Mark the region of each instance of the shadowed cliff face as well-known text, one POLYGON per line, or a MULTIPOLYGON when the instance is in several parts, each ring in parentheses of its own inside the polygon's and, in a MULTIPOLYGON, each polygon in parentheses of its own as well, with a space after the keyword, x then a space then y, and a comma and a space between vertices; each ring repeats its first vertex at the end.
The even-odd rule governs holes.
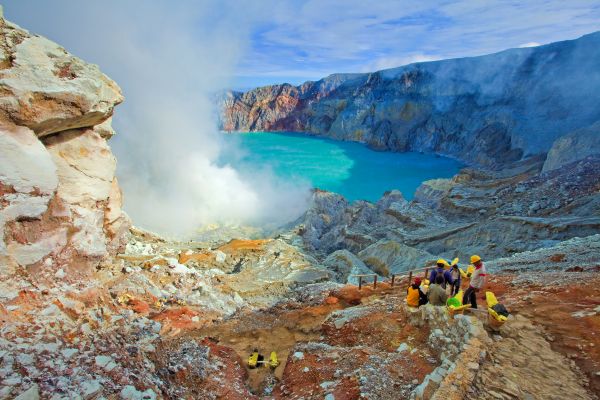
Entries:
POLYGON ((286 84, 261 87, 245 93, 229 92, 222 99, 222 129, 243 131, 280 130, 302 131, 337 139, 363 142, 377 149, 399 151, 422 151, 448 154, 475 165, 492 166, 517 160, 528 155, 547 153, 556 139, 574 130, 586 127, 600 119, 600 110, 597 106, 600 96, 600 33, 594 33, 571 41, 559 42, 535 48, 513 49, 486 56, 414 64, 367 74, 335 74, 316 82, 307 82, 297 87, 286 84))

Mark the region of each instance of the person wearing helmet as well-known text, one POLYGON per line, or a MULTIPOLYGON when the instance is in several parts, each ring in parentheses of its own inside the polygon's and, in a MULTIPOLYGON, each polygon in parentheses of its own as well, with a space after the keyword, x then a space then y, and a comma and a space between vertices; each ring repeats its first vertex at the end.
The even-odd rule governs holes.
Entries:
MULTIPOLYGON (((443 277, 444 277, 445 272, 445 268, 449 266, 448 262, 446 260, 442 259, 438 259, 437 264, 436 262, 436 267, 430 274, 430 276, 429 281, 433 284, 437 283, 436 282, 436 277, 439 275, 443 277)), ((446 287, 446 279, 444 279, 444 281, 441 285, 441 287, 445 289, 446 287)))
POLYGON ((414 282, 407 290, 407 294, 406 301, 408 306, 413 307, 418 307, 427 303, 427 297, 420 288, 421 284, 421 278, 417 277, 414 282))
POLYGON ((445 306, 448 296, 445 289, 441 286, 444 284, 444 275, 437 274, 435 284, 431 285, 427 295, 429 303, 435 306, 445 306))
POLYGON ((487 273, 481 257, 477 255, 473 255, 470 260, 475 269, 472 275, 471 275, 469 288, 465 292, 463 298, 463 304, 467 304, 470 303, 472 308, 477 308, 477 303, 476 294, 482 289, 485 284, 487 280, 487 273))
POLYGON ((461 286, 461 274, 457 263, 453 263, 450 270, 446 271, 444 276, 445 276, 446 281, 450 286, 450 295, 452 296, 456 295, 459 291, 461 286))

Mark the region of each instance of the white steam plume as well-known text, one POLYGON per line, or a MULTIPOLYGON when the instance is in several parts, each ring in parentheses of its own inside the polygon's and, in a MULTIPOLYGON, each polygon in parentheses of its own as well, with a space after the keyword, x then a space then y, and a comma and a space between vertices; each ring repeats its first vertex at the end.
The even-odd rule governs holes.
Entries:
POLYGON ((252 2, 193 1, 159 2, 110 1, 99 3, 71 1, 39 2, 20 0, 6 4, 5 16, 10 20, 12 9, 35 10, 39 18, 28 16, 16 21, 35 32, 46 35, 84 59, 95 62, 124 89, 126 102, 117 108, 113 122, 118 134, 111 142, 119 162, 118 175, 125 194, 125 208, 137 225, 162 233, 186 237, 204 224, 257 224, 286 222, 299 215, 306 206, 308 188, 277 180, 272 174, 262 171, 238 171, 229 166, 219 166, 215 163, 221 153, 228 150, 217 129, 214 94, 228 86, 236 62, 242 54, 254 15, 259 15, 262 10, 252 10, 252 2), (30 21, 34 26, 24 25, 30 21))

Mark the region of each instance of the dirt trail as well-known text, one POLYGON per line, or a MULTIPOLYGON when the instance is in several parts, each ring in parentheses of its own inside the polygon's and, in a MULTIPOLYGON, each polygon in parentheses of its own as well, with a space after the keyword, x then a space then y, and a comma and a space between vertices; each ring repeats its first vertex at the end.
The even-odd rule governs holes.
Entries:
POLYGON ((514 283, 515 275, 505 274, 494 276, 488 288, 497 293, 513 314, 525 316, 541 329, 540 333, 550 342, 551 348, 568 359, 568 365, 580 371, 581 381, 596 398, 600 398, 600 318, 600 275, 572 271, 566 280, 564 274, 546 273, 540 276, 540 280, 546 284, 514 283))
POLYGON ((545 340, 538 327, 534 326, 527 318, 518 315, 505 325, 498 334, 494 334, 494 350, 490 352, 489 357, 478 372, 475 382, 468 393, 467 399, 504 399, 508 400, 517 399, 559 399, 588 400, 594 398, 583 386, 580 378, 571 368, 565 357, 550 348, 549 342, 545 340))

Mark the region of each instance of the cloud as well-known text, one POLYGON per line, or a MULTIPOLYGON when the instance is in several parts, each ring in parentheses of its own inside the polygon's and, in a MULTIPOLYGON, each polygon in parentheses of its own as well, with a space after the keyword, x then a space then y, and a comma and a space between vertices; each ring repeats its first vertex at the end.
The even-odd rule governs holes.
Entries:
POLYGON ((430 56, 422 54, 415 54, 410 56, 402 57, 383 57, 376 59, 371 62, 367 64, 362 68, 361 72, 368 72, 377 71, 385 69, 393 68, 414 63, 435 61, 440 59, 440 57, 430 56))
POLYGON ((449 1, 425 0, 421 2, 389 0, 375 2, 353 1, 309 0, 302 2, 283 1, 270 4, 267 18, 258 22, 253 32, 250 52, 241 62, 237 73, 248 76, 258 76, 263 71, 271 71, 274 83, 289 70, 304 70, 307 78, 319 73, 323 76, 337 72, 357 72, 398 66, 410 62, 411 57, 423 55, 430 59, 450 58, 481 55, 516 47, 524 43, 546 43, 573 38, 600 29, 600 3, 584 0, 548 0, 541 2, 508 2, 501 0, 474 1, 470 0, 449 1))
POLYGON ((521 48, 536 47, 541 45, 540 43, 536 42, 529 42, 521 44, 517 47, 521 48))
POLYGON ((168 2, 107 1, 100 3, 72 1, 55 1, 51 3, 21 0, 7 3, 5 16, 35 32, 49 36, 80 57, 98 63, 105 72, 122 86, 127 101, 117 108, 113 121, 118 133, 110 143, 118 159, 118 176, 125 195, 125 208, 137 225, 165 234, 187 238, 205 224, 250 224, 285 223, 298 216, 304 210, 309 192, 308 187, 280 181, 267 170, 241 171, 218 162, 221 153, 237 151, 226 146, 217 130, 214 94, 230 84, 234 67, 248 45, 249 30, 256 14, 251 7, 239 2, 184 1, 168 2))

